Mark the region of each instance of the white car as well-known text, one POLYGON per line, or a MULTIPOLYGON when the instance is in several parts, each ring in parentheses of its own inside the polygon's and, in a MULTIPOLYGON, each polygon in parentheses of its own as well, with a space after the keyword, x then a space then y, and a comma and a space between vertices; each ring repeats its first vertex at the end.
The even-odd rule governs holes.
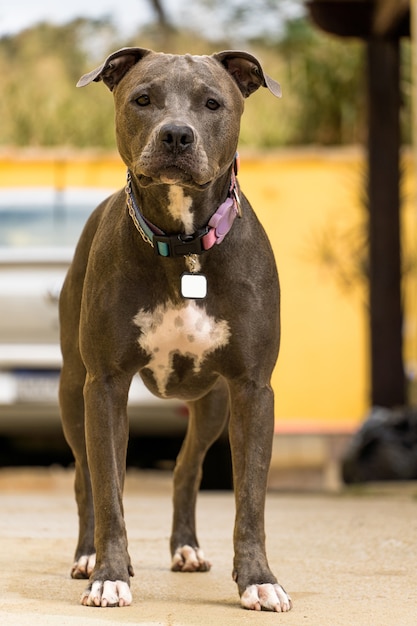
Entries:
MULTIPOLYGON (((58 192, 51 189, 17 189, 0 190, 0 437, 20 433, 52 433, 60 429, 58 398, 58 386, 61 363, 59 340, 58 302, 60 290, 73 254, 74 248, 84 224, 92 210, 112 192, 105 189, 75 189, 58 192)), ((180 401, 159 400, 147 391, 137 375, 133 380, 129 398, 131 434, 162 435, 183 435, 187 425, 187 409, 180 401)))

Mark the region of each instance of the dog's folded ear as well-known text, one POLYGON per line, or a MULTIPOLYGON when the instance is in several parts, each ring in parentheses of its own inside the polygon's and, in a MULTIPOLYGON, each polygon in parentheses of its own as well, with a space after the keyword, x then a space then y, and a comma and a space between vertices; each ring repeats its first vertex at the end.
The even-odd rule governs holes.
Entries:
POLYGON ((280 84, 263 72, 261 64, 255 56, 243 51, 234 51, 230 50, 214 54, 213 57, 221 63, 233 78, 237 84, 242 94, 245 98, 249 96, 261 86, 268 88, 272 94, 277 97, 281 97, 282 93, 280 84))
POLYGON ((98 67, 80 78, 76 86, 81 87, 85 86, 94 81, 97 82, 101 80, 106 84, 108 88, 112 91, 129 69, 145 56, 151 52, 150 50, 136 47, 123 48, 109 55, 103 63, 98 67))

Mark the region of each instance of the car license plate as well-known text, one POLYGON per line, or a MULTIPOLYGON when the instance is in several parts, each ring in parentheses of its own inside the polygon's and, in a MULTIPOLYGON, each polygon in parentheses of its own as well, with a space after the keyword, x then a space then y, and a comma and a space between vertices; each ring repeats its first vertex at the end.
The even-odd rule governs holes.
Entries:
POLYGON ((16 380, 16 400, 20 402, 36 402, 57 403, 58 399, 59 375, 59 371, 53 370, 41 370, 37 371, 33 370, 28 371, 24 370, 15 372, 16 380))

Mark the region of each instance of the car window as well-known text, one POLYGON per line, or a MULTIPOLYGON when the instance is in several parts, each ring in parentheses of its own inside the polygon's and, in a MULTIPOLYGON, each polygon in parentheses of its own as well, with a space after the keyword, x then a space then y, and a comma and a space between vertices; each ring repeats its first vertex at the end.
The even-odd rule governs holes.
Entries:
POLYGON ((85 223, 94 208, 112 192, 108 190, 90 189, 73 189, 57 192, 52 189, 46 189, 26 190, 0 190, 0 247, 12 248, 57 247, 71 247, 75 246, 85 223))

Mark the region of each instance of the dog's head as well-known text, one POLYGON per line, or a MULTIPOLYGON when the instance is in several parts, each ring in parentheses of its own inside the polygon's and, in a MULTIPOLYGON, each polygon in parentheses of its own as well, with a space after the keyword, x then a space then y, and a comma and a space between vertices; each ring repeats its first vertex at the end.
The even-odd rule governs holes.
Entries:
POLYGON ((102 80, 114 94, 116 115, 116 135, 120 154, 142 186, 163 183, 204 188, 230 167, 236 151, 244 100, 261 86, 267 88, 277 97, 281 96, 280 85, 263 72, 260 62, 251 54, 241 51, 224 51, 211 56, 169 55, 135 47, 122 49, 113 53, 97 68, 82 77, 76 85, 80 87, 102 80))

